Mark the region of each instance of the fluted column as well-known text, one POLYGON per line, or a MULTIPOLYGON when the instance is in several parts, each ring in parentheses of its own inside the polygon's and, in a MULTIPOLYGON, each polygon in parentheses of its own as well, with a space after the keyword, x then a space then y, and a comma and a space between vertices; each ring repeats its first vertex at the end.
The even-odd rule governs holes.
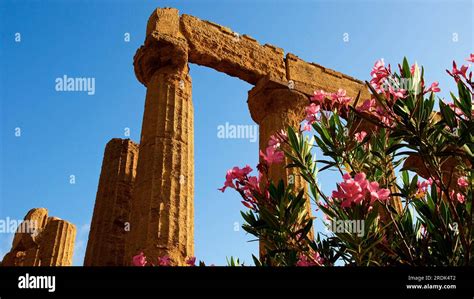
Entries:
MULTIPOLYGON (((300 124, 304 118, 304 109, 308 104, 308 100, 307 96, 294 90, 290 89, 286 83, 276 79, 271 79, 267 77, 259 81, 256 86, 249 91, 248 96, 248 103, 250 112, 253 119, 259 126, 259 147, 261 151, 265 153, 271 135, 282 130, 286 131, 288 126, 295 128, 299 128, 300 124)), ((286 186, 293 183, 296 193, 303 188, 307 191, 307 184, 296 168, 284 168, 291 161, 285 156, 285 161, 280 164, 272 164, 269 169, 269 177, 276 185, 281 178, 286 186)), ((308 214, 311 218, 311 204, 308 196, 307 207, 308 214)), ((310 238, 314 236, 313 230, 310 230, 310 238)), ((263 255, 262 246, 260 243, 260 254, 263 255)))
POLYGON ((187 257, 194 256, 194 153, 193 108, 191 92, 191 79, 189 75, 186 40, 180 36, 178 30, 172 30, 172 26, 179 26, 177 10, 160 10, 150 18, 145 45, 138 50, 134 61, 136 76, 147 88, 140 144, 140 151, 133 197, 133 205, 131 219, 131 231, 128 240, 128 259, 143 251, 150 261, 156 263, 157 257, 170 256, 173 265, 183 265, 187 257), (164 34, 157 31, 162 24, 167 30, 164 34), (151 32, 155 25, 157 29, 151 32))
POLYGON ((131 212, 133 184, 135 179, 138 156, 138 145, 129 139, 124 139, 114 138, 107 143, 104 154, 96 199, 85 257, 84 266, 121 266, 125 264, 125 249, 131 212))
POLYGON ((48 217, 48 211, 44 208, 36 208, 29 211, 17 231, 14 237, 11 251, 5 255, 2 262, 2 266, 71 266, 72 262, 76 232, 76 227, 72 224, 66 221, 56 217, 48 217))
POLYGON ((72 264, 74 245, 76 234, 76 227, 69 222, 55 217, 49 217, 48 222, 42 233, 39 244, 39 252, 38 254, 41 266, 71 266, 72 264))

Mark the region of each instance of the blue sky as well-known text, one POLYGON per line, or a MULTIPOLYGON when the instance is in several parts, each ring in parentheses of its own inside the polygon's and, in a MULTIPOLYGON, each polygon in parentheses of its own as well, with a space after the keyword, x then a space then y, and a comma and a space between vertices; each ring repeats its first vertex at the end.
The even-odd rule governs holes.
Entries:
MULTIPOLYGON (((450 67, 453 59, 462 62, 473 50, 473 6, 472 1, 184 1, 47 1, 2 1, 0 5, 0 116, 0 219, 22 219, 28 210, 34 207, 47 207, 52 215, 71 221, 78 227, 74 265, 82 265, 105 144, 113 137, 125 138, 124 129, 129 127, 133 141, 139 141, 146 88, 136 80, 132 66, 134 52, 144 42, 147 19, 155 7, 174 7, 185 13, 229 27, 238 33, 251 35, 260 42, 276 45, 302 58, 365 80, 375 60, 383 58, 394 66, 405 56, 425 66, 425 82, 439 81, 443 98, 455 87, 444 70, 450 67), (91 96, 84 92, 56 92, 55 79, 63 76, 95 78, 95 94, 91 96), (15 42, 15 33, 21 33, 21 42, 15 42), (15 128, 21 128, 21 136, 15 136, 15 128), (126 43, 123 36, 130 33, 130 41, 126 43), (75 175, 75 184, 70 184, 70 175, 75 175)), ((195 121, 195 255, 210 264, 225 264, 226 256, 237 256, 251 264, 251 254, 257 252, 257 244, 242 230, 234 230, 242 224, 240 215, 241 205, 236 192, 221 193, 216 189, 222 186, 226 170, 235 165, 256 165, 258 157, 258 143, 247 140, 217 138, 217 127, 226 123, 237 125, 253 125, 246 102, 250 84, 206 68, 191 64, 195 121)), ((320 176, 325 192, 331 192, 339 178, 327 173, 320 176)), ((12 234, 0 233, 0 257, 10 249, 12 234)))

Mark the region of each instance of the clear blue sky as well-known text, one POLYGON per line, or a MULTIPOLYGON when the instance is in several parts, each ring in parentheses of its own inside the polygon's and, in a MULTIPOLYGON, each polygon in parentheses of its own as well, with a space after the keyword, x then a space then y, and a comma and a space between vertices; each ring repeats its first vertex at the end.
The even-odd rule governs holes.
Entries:
MULTIPOLYGON (((463 61, 473 50, 473 1, 258 1, 131 1, 2 1, 0 5, 0 96, 1 100, 0 183, 0 218, 22 219, 28 210, 34 207, 47 207, 52 215, 71 221, 78 227, 74 265, 82 265, 95 198, 104 147, 111 138, 124 136, 124 128, 130 128, 133 141, 139 140, 144 105, 145 89, 135 78, 132 64, 134 52, 143 43, 147 19, 155 7, 177 7, 181 13, 189 14, 224 25, 242 34, 248 34, 262 43, 274 44, 303 58, 361 79, 368 79, 371 66, 379 57, 395 66, 404 56, 425 66, 426 81, 439 80, 443 97, 454 85, 443 70, 450 68, 452 60, 463 61), (55 79, 66 74, 71 77, 95 77, 95 95, 55 91, 55 79), (130 33, 131 42, 124 42, 124 33, 130 33), (69 184, 70 175, 76 175, 76 184, 69 184), (16 127, 21 128, 21 137, 14 136, 16 127), (15 33, 21 33, 21 42, 15 42, 15 33), (349 42, 343 42, 344 33, 349 33, 349 42)), ((251 238, 242 230, 234 231, 235 222, 243 224, 239 212, 242 208, 237 192, 220 193, 217 189, 222 186, 226 170, 235 165, 256 165, 258 157, 258 142, 253 143, 248 140, 217 139, 217 127, 227 122, 238 125, 253 125, 246 102, 250 84, 206 68, 191 64, 195 113, 195 255, 208 263, 225 264, 225 257, 233 255, 251 263, 251 253, 257 253, 257 244, 246 242, 251 238)), ((320 179, 326 191, 331 192, 339 178, 326 173, 320 179)), ((10 249, 12 234, 0 233, 0 256, 10 249)))

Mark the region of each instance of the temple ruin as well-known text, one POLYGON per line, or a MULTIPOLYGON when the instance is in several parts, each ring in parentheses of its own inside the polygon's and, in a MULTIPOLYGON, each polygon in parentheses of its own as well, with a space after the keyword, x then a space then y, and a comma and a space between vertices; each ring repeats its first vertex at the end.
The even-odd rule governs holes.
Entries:
MULTIPOLYGON (((194 117, 192 98, 192 82, 189 72, 189 62, 208 67, 255 85, 248 93, 247 103, 251 117, 259 126, 259 146, 264 152, 270 135, 289 126, 297 127, 304 118, 304 109, 316 89, 334 92, 343 87, 353 99, 359 94, 366 99, 369 95, 364 83, 351 77, 316 64, 306 62, 291 53, 284 54, 283 49, 268 44, 262 45, 248 35, 241 35, 226 27, 188 15, 180 15, 176 8, 159 8, 154 11, 148 20, 144 45, 139 48, 134 57, 134 68, 137 79, 146 87, 145 107, 139 146, 129 140, 113 139, 106 145, 84 266, 130 265, 132 257, 140 252, 150 257, 169 256, 175 265, 183 265, 187 257, 194 256, 194 117)), ((271 165, 270 175, 273 180, 282 179, 288 184, 290 176, 298 189, 305 186, 303 179, 293 174, 293 170, 271 165)))
MULTIPOLYGON (((137 79, 147 88, 139 151, 136 173, 134 183, 131 177, 132 169, 128 175, 118 170, 119 179, 107 179, 110 175, 103 170, 109 167, 103 165, 95 211, 92 224, 108 222, 109 227, 116 219, 116 211, 129 215, 130 232, 126 232, 125 252, 117 252, 119 246, 106 245, 111 240, 123 240, 123 231, 107 229, 91 229, 89 244, 105 243, 96 253, 95 262, 91 263, 87 255, 85 265, 106 265, 113 255, 126 258, 116 260, 117 265, 130 264, 132 256, 142 252, 151 257, 168 255, 176 265, 182 265, 187 257, 194 256, 194 149, 192 83, 189 73, 189 63, 206 66, 255 85, 248 93, 247 102, 252 119, 259 125, 259 148, 265 150, 270 135, 289 126, 298 126, 304 117, 304 109, 314 91, 321 89, 332 93, 343 87, 353 99, 360 92, 363 97, 369 97, 363 82, 316 64, 306 62, 291 53, 285 55, 282 49, 268 44, 262 45, 248 35, 240 35, 226 27, 188 15, 180 15, 176 8, 162 8, 154 11, 148 20, 144 45, 138 49, 134 58, 134 68, 137 79), (116 189, 115 201, 103 197, 101 189, 116 189), (124 189, 117 188, 124 180, 131 183, 124 189), (100 211, 102 206, 109 210, 108 214, 100 211), (123 204, 124 199, 129 199, 132 204, 123 204), (123 207, 130 207, 131 211, 123 211, 123 207)), ((121 155, 106 150, 103 163, 111 163, 116 169, 128 159, 125 152, 121 155)), ((291 169, 272 166, 269 173, 272 179, 282 179, 287 183, 292 173, 291 169)), ((301 177, 294 175, 292 179, 297 188, 306 185, 301 177)), ((125 168, 135 164, 130 162, 125 168)), ((92 252, 95 248, 87 248, 92 252)))
POLYGON ((56 217, 48 217, 48 211, 44 208, 34 208, 27 213, 22 224, 18 227, 12 243, 12 249, 4 257, 0 266, 71 266, 72 262, 76 232, 76 227, 69 222, 56 217))

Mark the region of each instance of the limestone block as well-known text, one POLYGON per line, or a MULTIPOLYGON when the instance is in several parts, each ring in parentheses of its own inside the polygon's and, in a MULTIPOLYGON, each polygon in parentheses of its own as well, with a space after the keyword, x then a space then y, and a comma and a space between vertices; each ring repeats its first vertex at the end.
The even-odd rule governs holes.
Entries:
POLYGON ((241 79, 252 84, 256 84, 258 80, 267 75, 279 78, 285 78, 285 67, 283 50, 270 45, 262 46, 256 40, 246 35, 241 36, 233 33, 228 28, 212 23, 204 21, 192 16, 186 15, 181 15, 181 31, 186 38, 189 45, 189 62, 210 67, 216 70, 241 79))
POLYGON ((347 95, 355 99, 360 90, 361 94, 361 99, 366 99, 370 98, 370 94, 367 88, 363 82, 346 75, 313 63, 309 63, 299 58, 295 54, 288 53, 286 57, 286 71, 287 79, 294 81, 294 89, 310 96, 314 93, 315 90, 323 90, 329 92, 335 92, 341 88, 347 90, 347 95))

